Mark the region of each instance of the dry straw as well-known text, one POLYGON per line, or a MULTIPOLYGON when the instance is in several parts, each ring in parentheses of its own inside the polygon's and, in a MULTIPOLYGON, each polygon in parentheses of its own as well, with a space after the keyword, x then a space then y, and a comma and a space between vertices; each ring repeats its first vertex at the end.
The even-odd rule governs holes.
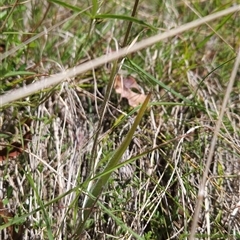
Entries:
MULTIPOLYGON (((64 72, 59 73, 52 76, 36 82, 27 86, 12 91, 4 95, 0 96, 0 107, 5 105, 16 100, 26 97, 34 93, 43 89, 59 83, 64 80, 68 79, 104 64, 125 56, 128 54, 135 52, 150 46, 160 41, 176 35, 189 30, 196 27, 222 17, 226 15, 234 13, 240 10, 240 5, 237 5, 227 9, 207 16, 183 25, 169 31, 155 35, 130 46, 119 50, 108 55, 104 55, 100 57, 93 60, 72 68, 64 72)), ((10 55, 6 52, 4 56, 0 56, 0 61, 10 55)))

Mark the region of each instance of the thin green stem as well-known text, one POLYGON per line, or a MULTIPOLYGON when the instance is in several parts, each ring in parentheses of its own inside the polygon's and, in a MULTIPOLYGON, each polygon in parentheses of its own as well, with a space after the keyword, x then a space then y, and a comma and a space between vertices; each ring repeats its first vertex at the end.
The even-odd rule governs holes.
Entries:
MULTIPOLYGON (((122 46, 123 47, 127 46, 128 40, 132 26, 132 22, 129 22, 126 33, 124 39, 122 46)), ((134 17, 136 15, 137 9, 139 2, 139 0, 136 0, 133 8, 132 15, 130 16, 134 17)))

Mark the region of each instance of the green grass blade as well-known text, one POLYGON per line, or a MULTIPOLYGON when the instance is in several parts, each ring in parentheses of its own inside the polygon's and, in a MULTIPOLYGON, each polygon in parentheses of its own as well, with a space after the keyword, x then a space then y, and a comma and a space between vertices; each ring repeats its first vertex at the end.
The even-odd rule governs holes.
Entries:
POLYGON ((37 74, 35 72, 23 71, 11 71, 7 73, 3 76, 6 77, 11 77, 21 75, 32 75, 37 74))
POLYGON ((95 18, 102 19, 117 19, 126 21, 130 21, 149 28, 155 31, 156 30, 158 29, 153 26, 148 24, 142 20, 140 20, 137 18, 129 16, 124 15, 110 14, 98 14, 100 15, 96 15, 95 18))
POLYGON ((43 202, 40 198, 39 193, 38 195, 38 190, 35 186, 35 185, 34 181, 29 173, 25 172, 25 174, 31 186, 35 193, 35 195, 37 199, 37 201, 40 206, 40 208, 43 214, 44 220, 46 224, 47 230, 48 239, 50 240, 54 240, 54 239, 51 228, 51 222, 50 218, 47 213, 45 209, 44 203, 43 202))
MULTIPOLYGON (((217 32, 226 24, 228 20, 232 18, 232 15, 230 15, 225 17, 224 17, 220 23, 219 23, 215 29, 216 32, 217 32)), ((206 45, 206 44, 211 38, 213 36, 217 33, 214 32, 213 32, 197 45, 197 48, 200 49, 206 45)))
MULTIPOLYGON (((56 4, 61 6, 65 8, 67 8, 76 12, 80 12, 84 10, 78 7, 67 3, 59 0, 48 0, 48 1, 56 4)), ((85 14, 87 14, 86 12, 85 14)))
POLYGON ((42 206, 38 208, 37 208, 30 212, 22 215, 21 216, 12 218, 8 223, 4 223, 6 224, 0 226, 0 231, 7 228, 7 227, 24 222, 28 217, 33 215, 35 214, 43 208, 41 207, 45 208, 49 206, 63 198, 69 194, 71 194, 73 192, 78 190, 80 188, 74 188, 70 190, 52 200, 48 202, 42 206))
POLYGON ((107 208, 99 201, 98 200, 98 204, 104 211, 105 212, 114 219, 119 226, 121 226, 121 228, 132 234, 137 240, 141 240, 145 239, 143 238, 137 234, 131 229, 128 227, 118 218, 107 208))
MULTIPOLYGON (((84 216, 84 221, 85 223, 91 213, 91 209, 92 209, 96 201, 100 195, 110 176, 115 166, 117 165, 125 151, 129 145, 132 139, 133 135, 143 116, 145 112, 149 102, 151 93, 150 95, 149 93, 146 99, 142 105, 136 118, 131 129, 129 131, 122 143, 119 147, 114 153, 109 160, 109 161, 103 172, 107 171, 107 174, 102 175, 97 181, 90 192, 90 195, 94 196, 93 197, 89 197, 87 200, 85 207, 84 216)), ((83 226, 82 221, 77 228, 76 235, 80 234, 83 226)))
POLYGON ((158 85, 167 91, 171 93, 177 97, 181 99, 186 103, 192 105, 194 105, 194 103, 186 98, 181 94, 177 92, 171 88, 170 88, 162 82, 161 82, 155 78, 150 74, 145 71, 140 67, 132 61, 129 58, 128 60, 132 66, 146 76, 154 83, 158 85))
POLYGON ((96 15, 99 7, 98 2, 98 0, 92 0, 92 16, 94 19, 96 15))

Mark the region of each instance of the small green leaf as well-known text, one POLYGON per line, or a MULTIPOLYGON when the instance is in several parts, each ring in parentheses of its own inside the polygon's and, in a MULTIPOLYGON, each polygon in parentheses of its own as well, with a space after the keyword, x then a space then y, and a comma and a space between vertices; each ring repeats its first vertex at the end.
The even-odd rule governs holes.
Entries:
POLYGON ((5 10, 3 11, 1 11, 0 14, 0 19, 2 19, 7 15, 7 11, 5 10))
POLYGON ((4 198, 2 201, 3 205, 7 205, 9 203, 9 199, 8 198, 4 198))

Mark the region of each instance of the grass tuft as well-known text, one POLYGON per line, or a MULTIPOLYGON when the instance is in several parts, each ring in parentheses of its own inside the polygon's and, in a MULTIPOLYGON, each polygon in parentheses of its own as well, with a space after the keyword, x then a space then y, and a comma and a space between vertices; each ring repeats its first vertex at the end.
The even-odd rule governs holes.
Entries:
POLYGON ((239 223, 239 114, 239 37, 240 7, 236 1, 136 1, 132 3, 125 1, 93 1, 85 2, 49 0, 45 1, 5 1, 0 8, 0 175, 0 239, 159 239, 239 239, 239 223), (116 75, 123 79, 135 79, 135 88, 123 89, 122 95, 130 92, 135 96, 148 96, 142 106, 129 107, 129 96, 121 99, 114 89, 114 83, 116 75))

